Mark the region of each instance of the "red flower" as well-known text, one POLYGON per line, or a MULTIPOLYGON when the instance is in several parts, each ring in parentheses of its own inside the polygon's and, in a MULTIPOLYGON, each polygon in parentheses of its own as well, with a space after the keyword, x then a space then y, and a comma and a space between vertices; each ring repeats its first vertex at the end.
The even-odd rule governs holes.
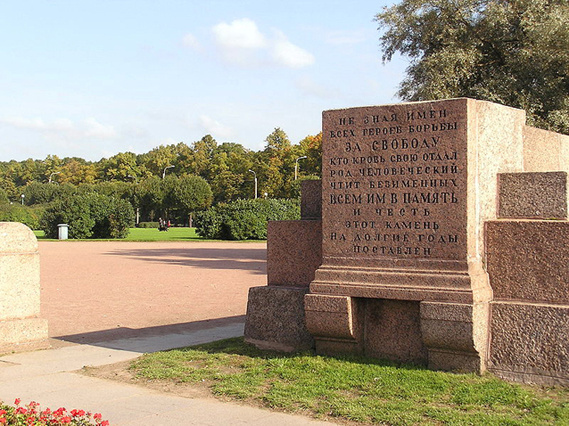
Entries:
POLYGON ((21 400, 20 398, 16 398, 14 403, 15 405, 19 405, 21 401, 21 400))
POLYGON ((61 423, 67 424, 71 423, 71 418, 69 416, 65 416, 60 419, 61 423))
POLYGON ((102 419, 102 415, 99 413, 95 413, 93 416, 94 419, 96 420, 100 420, 102 419))
POLYGON ((0 415, 4 415, 8 412, 7 411, 2 409, 1 411, 0 409, 0 415))
POLYGON ((100 426, 109 426, 109 421, 106 420, 102 422, 101 421, 100 426))
POLYGON ((75 409, 71 411, 71 415, 74 417, 81 417, 85 416, 86 412, 83 410, 77 410, 75 409))

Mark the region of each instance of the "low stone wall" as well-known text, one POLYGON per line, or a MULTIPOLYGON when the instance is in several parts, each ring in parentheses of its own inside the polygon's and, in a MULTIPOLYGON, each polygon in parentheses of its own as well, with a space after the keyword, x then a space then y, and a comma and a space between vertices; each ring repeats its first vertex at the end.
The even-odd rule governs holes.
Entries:
POLYGON ((46 340, 48 336, 47 320, 40 318, 40 265, 37 239, 31 230, 22 223, 0 222, 0 350, 13 349, 13 347, 22 344, 46 340))
POLYGON ((489 221, 486 226, 488 272, 494 293, 491 311, 489 370, 501 377, 513 380, 551 385, 558 384, 569 385, 569 271, 567 263, 569 256, 569 221, 519 220, 489 221))
POLYGON ((316 270, 322 262, 321 239, 322 241, 321 202, 321 181, 302 181, 301 186, 301 220, 287 221, 273 221, 268 223, 267 250, 267 264, 268 286, 250 288, 249 292, 245 330, 245 340, 260 348, 287 351, 287 352, 312 348, 315 342, 306 327, 305 312, 305 297, 316 270))

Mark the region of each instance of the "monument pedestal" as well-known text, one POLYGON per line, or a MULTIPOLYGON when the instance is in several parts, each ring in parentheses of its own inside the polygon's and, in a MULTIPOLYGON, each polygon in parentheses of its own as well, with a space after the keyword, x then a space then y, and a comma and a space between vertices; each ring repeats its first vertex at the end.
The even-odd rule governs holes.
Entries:
POLYGON ((328 353, 348 351, 405 362, 415 362, 439 369, 481 372, 486 369, 489 313, 492 292, 484 266, 483 222, 496 217, 497 172, 520 171, 523 166, 523 131, 526 113, 519 110, 469 99, 437 101, 327 111, 323 112, 322 265, 316 272, 305 300, 307 328, 315 337, 317 350, 328 353))
MULTIPOLYGON (((281 229, 281 253, 268 257, 269 287, 273 270, 279 273, 272 285, 298 281, 295 276, 303 275, 302 287, 309 287, 303 303, 305 329, 313 336, 316 352, 329 355, 350 353, 425 365, 433 369, 482 373, 486 369, 505 378, 551 385, 569 383, 569 233, 568 208, 569 136, 525 126, 525 111, 471 99, 446 100, 327 111, 323 112, 323 160, 320 208, 314 202, 317 187, 312 192, 313 218, 321 218, 316 236, 287 224, 290 234, 281 229)), ((299 307, 298 298, 293 306, 277 305, 266 316, 268 323, 299 307)), ((268 301, 259 301, 258 306, 269 306, 268 301)))

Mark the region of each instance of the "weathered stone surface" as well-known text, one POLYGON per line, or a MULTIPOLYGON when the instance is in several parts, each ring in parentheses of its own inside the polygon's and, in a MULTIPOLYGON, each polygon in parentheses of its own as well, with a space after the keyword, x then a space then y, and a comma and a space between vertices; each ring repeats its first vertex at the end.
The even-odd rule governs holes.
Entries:
POLYGON ((366 356, 403 362, 427 365, 428 359, 427 350, 423 343, 420 316, 420 307, 418 302, 376 299, 365 299, 365 320, 364 344, 366 356))
POLYGON ((320 220, 322 213, 322 180, 305 180, 301 182, 301 220, 320 220))
POLYGON ((435 369, 465 371, 485 371, 486 367, 487 341, 487 334, 489 322, 489 308, 488 303, 462 304, 431 302, 421 302, 421 329, 423 342, 428 351, 429 368, 435 369))
POLYGON ((0 223, 0 346, 15 344, 36 340, 47 339, 47 321, 39 318, 40 310, 40 268, 37 240, 32 231, 22 223, 0 223))
POLYGON ((306 322, 309 332, 313 335, 319 337, 329 337, 343 339, 356 339, 357 319, 355 312, 354 300, 349 297, 307 294, 305 298, 306 322))
POLYGON ((268 222, 267 263, 268 285, 273 286, 286 286, 307 287, 314 278, 314 273, 321 263, 321 246, 320 242, 322 238, 321 229, 321 221, 315 220, 301 220, 299 221, 272 221, 268 222))
POLYGON ((567 172, 536 172, 532 173, 512 173, 498 174, 498 218, 556 219, 567 219, 567 202, 568 198, 567 185, 567 172))
POLYGON ((528 172, 569 171, 569 136, 528 126, 524 126, 523 130, 524 150, 524 164, 523 171, 528 172))
POLYGON ((569 385, 569 305, 526 304, 511 302, 493 302, 491 306, 492 312, 491 345, 489 369, 496 374, 504 378, 549 385, 560 384, 569 385))
POLYGON ((569 221, 541 221, 509 220, 507 221, 490 221, 486 223, 487 268, 495 300, 504 300, 525 301, 533 303, 546 303, 569 304, 569 270, 568 266, 569 254, 569 221))
POLYGON ((245 340, 261 348, 274 350, 289 351, 308 349, 313 346, 313 340, 306 328, 304 317, 304 299, 307 289, 302 288, 268 287, 253 287, 249 291, 245 329, 245 340))

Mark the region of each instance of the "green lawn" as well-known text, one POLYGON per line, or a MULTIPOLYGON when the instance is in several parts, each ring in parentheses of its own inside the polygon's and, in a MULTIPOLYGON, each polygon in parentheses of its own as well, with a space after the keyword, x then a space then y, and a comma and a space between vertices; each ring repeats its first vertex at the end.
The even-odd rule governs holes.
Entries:
MULTIPOLYGON (((156 228, 131 228, 127 238, 113 241, 204 241, 206 240, 197 235, 194 228, 171 227, 168 231, 160 231, 156 228)), ((47 240, 44 235, 44 231, 33 231, 38 239, 39 240, 47 240)), ((92 240, 83 240, 86 241, 94 241, 92 240)))
POLYGON ((458 374, 431 371, 422 367, 399 365, 393 363, 358 357, 322 357, 308 353, 286 354, 261 351, 244 343, 241 337, 193 347, 147 354, 133 362, 130 368, 140 380, 167 383, 172 386, 194 383, 206 384, 214 395, 290 412, 297 412, 314 417, 369 424, 410 425, 428 424, 433 425, 449 424, 456 425, 520 425, 569 424, 569 388, 546 388, 513 384, 498 379, 490 375, 458 374))

